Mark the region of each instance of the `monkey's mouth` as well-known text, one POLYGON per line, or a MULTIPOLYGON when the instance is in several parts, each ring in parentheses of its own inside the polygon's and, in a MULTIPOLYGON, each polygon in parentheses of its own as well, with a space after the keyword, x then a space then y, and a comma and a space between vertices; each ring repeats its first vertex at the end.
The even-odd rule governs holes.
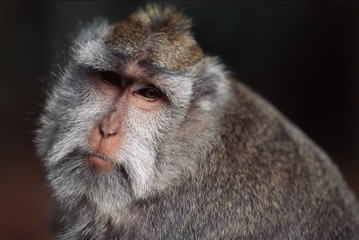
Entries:
POLYGON ((104 173, 114 171, 116 167, 115 163, 108 161, 104 158, 100 156, 94 155, 90 155, 86 157, 85 158, 88 164, 92 168, 97 171, 104 173))
POLYGON ((126 179, 128 179, 128 175, 126 170, 125 169, 122 165, 119 165, 113 160, 100 154, 93 152, 89 152, 85 154, 84 153, 84 158, 88 166, 95 170, 99 172, 104 173, 112 172, 118 169, 122 176, 126 179))

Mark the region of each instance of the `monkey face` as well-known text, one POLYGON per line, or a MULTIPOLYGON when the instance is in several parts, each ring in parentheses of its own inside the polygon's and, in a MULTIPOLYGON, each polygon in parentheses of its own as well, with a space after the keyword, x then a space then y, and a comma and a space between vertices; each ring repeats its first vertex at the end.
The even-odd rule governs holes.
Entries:
POLYGON ((150 73, 131 60, 126 60, 112 68, 106 68, 97 69, 73 65, 70 79, 63 77, 56 91, 59 95, 48 106, 49 113, 42 120, 54 123, 41 130, 53 136, 51 141, 42 142, 47 153, 46 158, 46 165, 49 171, 48 178, 54 185, 55 193, 64 201, 74 197, 79 198, 83 195, 92 196, 92 200, 102 206, 109 201, 102 199, 104 195, 111 200, 111 206, 126 204, 133 197, 143 197, 153 190, 153 186, 157 185, 156 164, 159 149, 162 149, 171 129, 183 122, 190 100, 192 83, 188 78, 180 76, 176 77, 150 73), (177 88, 170 85, 177 81, 188 82, 177 88), (56 121, 48 118, 53 114, 56 121), (118 192, 110 190, 115 186, 118 192), (59 108, 66 111, 58 112, 59 108))

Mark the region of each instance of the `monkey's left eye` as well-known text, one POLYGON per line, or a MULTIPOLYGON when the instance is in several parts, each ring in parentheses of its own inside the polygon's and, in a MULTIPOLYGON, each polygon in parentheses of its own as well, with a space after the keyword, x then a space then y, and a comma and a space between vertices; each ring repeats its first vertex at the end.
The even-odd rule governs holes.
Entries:
POLYGON ((112 85, 116 86, 121 87, 121 79, 119 75, 115 72, 111 71, 104 71, 100 73, 101 76, 104 81, 109 84, 112 85))
POLYGON ((154 87, 147 87, 135 91, 136 94, 141 96, 145 98, 146 98, 146 100, 152 101, 156 100, 161 97, 161 91, 154 87))

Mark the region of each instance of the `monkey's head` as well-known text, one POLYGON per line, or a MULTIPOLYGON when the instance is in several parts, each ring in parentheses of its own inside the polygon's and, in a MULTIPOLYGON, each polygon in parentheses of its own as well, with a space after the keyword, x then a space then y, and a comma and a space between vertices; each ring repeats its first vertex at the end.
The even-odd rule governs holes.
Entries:
POLYGON ((203 160, 215 142, 218 134, 215 118, 223 103, 218 96, 228 93, 221 66, 213 58, 205 56, 190 33, 190 20, 171 7, 163 8, 151 5, 138 11, 122 22, 111 26, 103 21, 98 21, 81 32, 71 48, 66 65, 61 71, 55 74, 55 85, 49 92, 44 112, 41 117, 40 128, 37 133, 37 146, 39 154, 44 160, 49 181, 56 199, 67 209, 78 206, 83 201, 96 205, 100 211, 108 213, 123 208, 135 200, 152 196, 176 186, 183 179, 189 178, 196 172, 199 161, 203 160))

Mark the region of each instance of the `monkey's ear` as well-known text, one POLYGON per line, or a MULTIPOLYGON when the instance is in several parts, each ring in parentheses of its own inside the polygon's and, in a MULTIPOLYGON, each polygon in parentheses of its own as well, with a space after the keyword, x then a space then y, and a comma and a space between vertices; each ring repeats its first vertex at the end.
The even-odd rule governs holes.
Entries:
POLYGON ((182 34, 190 34, 190 30, 192 25, 190 17, 189 18, 172 6, 165 6, 151 3, 146 5, 145 8, 141 8, 136 12, 130 16, 131 20, 137 21, 146 26, 153 32, 165 32, 167 33, 172 32, 176 32, 182 34))

